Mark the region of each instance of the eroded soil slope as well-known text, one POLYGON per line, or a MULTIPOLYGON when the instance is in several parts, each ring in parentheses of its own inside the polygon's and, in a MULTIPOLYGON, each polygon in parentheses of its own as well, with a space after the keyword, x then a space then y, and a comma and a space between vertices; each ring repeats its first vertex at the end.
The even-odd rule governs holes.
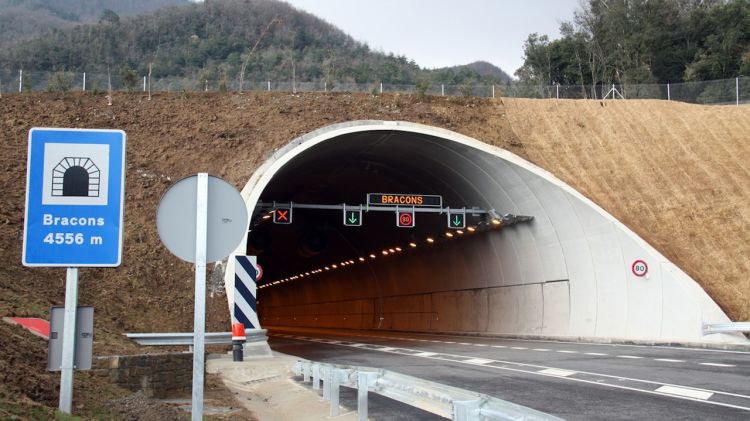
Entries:
POLYGON ((750 320, 750 108, 729 106, 703 106, 654 100, 636 101, 553 101, 516 99, 504 101, 507 116, 525 151, 525 157, 567 182, 623 222, 699 282, 712 298, 735 320, 750 320))

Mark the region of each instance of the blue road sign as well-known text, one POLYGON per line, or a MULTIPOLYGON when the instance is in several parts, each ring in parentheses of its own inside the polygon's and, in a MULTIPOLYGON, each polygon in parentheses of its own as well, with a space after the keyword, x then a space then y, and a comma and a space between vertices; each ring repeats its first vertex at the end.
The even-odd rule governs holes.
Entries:
POLYGON ((120 130, 105 130, 32 128, 29 133, 29 142, 27 170, 26 207, 24 231, 23 264, 27 266, 103 267, 119 266, 121 262, 123 217, 125 155, 126 133, 120 130))

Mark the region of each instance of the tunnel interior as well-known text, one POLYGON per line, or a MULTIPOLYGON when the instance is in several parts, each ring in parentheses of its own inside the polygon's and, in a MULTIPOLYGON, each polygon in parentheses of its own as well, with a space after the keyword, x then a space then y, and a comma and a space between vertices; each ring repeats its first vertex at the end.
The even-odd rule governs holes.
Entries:
MULTIPOLYGON (((247 239, 234 254, 256 255, 265 272, 256 292, 261 325, 293 326, 551 336, 556 337, 650 339, 702 341, 701 322, 729 320, 699 285, 641 238, 587 198, 546 171, 508 152, 448 130, 404 122, 363 121, 336 124, 304 135, 272 154, 242 190, 251 218, 247 239), (414 228, 397 228, 395 212, 364 211, 362 227, 344 226, 342 209, 292 209, 292 224, 275 224, 269 213, 275 203, 365 206, 367 193, 440 195, 443 207, 493 210, 490 214, 466 211, 466 230, 449 229, 446 213, 416 213, 414 228), (634 261, 648 262, 648 275, 632 273, 634 261), (528 222, 507 224, 506 214, 534 217, 528 222)), ((228 269, 225 279, 228 290, 233 290, 233 277, 228 269)))
MULTIPOLYGON (((397 227, 395 211, 378 211, 376 205, 368 208, 366 195, 370 193, 437 195, 442 197, 443 207, 490 209, 491 205, 455 165, 460 152, 446 147, 436 137, 419 134, 406 134, 396 131, 359 132, 337 138, 305 151, 278 172, 264 190, 261 197, 263 203, 296 203, 336 205, 344 204, 353 208, 363 207, 362 226, 344 226, 342 210, 293 209, 293 224, 274 224, 267 208, 257 208, 253 214, 247 248, 249 254, 258 254, 258 262, 264 267, 264 278, 259 285, 290 282, 290 278, 297 276, 296 280, 317 275, 319 270, 329 271, 355 264, 375 265, 387 257, 403 253, 417 257, 424 246, 443 247, 450 241, 460 241, 463 236, 480 235, 490 228, 496 228, 488 214, 467 212, 466 223, 470 230, 455 230, 448 227, 446 213, 416 211, 414 228, 397 227)), ((403 210, 413 210, 410 205, 402 205, 403 210)))

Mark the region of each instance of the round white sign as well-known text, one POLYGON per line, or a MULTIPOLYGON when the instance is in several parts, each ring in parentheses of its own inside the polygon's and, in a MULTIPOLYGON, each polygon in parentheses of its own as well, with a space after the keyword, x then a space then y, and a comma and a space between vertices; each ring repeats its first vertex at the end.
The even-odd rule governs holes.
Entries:
MULTIPOLYGON (((245 203, 240 194, 232 185, 218 177, 208 176, 208 206, 206 262, 212 262, 222 260, 236 248, 248 230, 248 217, 245 203)), ((172 253, 181 259, 190 262, 195 263, 197 206, 197 176, 191 176, 178 181, 162 197, 157 213, 157 229, 162 242, 172 253)))
POLYGON ((636 260, 632 265, 631 269, 634 275, 640 277, 641 277, 645 276, 648 272, 648 266, 646 262, 642 260, 636 260))

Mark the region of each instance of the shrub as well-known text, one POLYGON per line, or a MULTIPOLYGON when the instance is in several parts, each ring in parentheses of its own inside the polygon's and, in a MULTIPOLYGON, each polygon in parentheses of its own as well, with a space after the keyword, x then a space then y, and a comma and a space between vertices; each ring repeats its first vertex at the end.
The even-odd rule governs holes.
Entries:
POLYGON ((67 92, 71 90, 73 86, 73 74, 69 72, 55 72, 50 75, 47 85, 47 92, 58 92, 63 93, 67 92))

